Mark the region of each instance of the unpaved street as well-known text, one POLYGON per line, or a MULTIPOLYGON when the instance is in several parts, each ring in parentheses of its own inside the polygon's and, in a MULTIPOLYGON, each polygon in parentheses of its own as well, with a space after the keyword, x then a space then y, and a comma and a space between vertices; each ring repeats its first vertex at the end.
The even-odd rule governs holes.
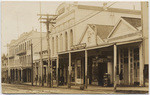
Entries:
MULTIPOLYGON (((143 90, 144 88, 144 91, 139 89, 138 91, 130 92, 132 91, 119 91, 115 92, 113 91, 113 87, 99 87, 95 88, 91 87, 87 87, 89 88, 85 90, 80 90, 79 87, 75 88, 73 87, 70 89, 62 87, 54 88, 43 87, 35 86, 28 85, 18 84, 10 84, 2 83, 2 93, 8 94, 11 93, 15 93, 19 94, 24 93, 30 93, 35 94, 33 93, 38 93, 47 94, 45 93, 54 94, 125 94, 129 93, 127 94, 132 93, 147 93, 147 89, 146 91, 144 87, 143 90)), ((118 88, 118 90, 121 90, 125 88, 123 88, 118 88)), ((139 88, 133 88, 132 86, 132 89, 137 89, 139 88)))

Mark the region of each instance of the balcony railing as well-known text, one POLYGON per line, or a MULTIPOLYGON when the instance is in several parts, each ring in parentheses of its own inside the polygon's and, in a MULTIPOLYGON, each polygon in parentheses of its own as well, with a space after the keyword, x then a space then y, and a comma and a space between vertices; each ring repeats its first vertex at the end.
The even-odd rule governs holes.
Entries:
POLYGON ((17 52, 17 55, 21 55, 26 54, 26 50, 19 50, 21 51, 17 52))

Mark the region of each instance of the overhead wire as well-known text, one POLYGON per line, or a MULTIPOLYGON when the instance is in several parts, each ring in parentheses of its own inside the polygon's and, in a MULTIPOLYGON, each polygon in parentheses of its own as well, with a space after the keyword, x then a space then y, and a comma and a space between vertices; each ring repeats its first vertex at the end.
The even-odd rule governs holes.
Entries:
MULTIPOLYGON (((64 29, 64 31, 73 27, 80 24, 81 23, 93 17, 102 12, 106 10, 116 3, 118 2, 114 2, 107 7, 105 8, 107 9, 102 9, 102 11, 99 11, 92 15, 84 19, 80 20, 76 22, 75 23, 75 24, 71 26, 66 29, 64 29)), ((89 15, 89 14, 88 13, 88 15, 89 15)))

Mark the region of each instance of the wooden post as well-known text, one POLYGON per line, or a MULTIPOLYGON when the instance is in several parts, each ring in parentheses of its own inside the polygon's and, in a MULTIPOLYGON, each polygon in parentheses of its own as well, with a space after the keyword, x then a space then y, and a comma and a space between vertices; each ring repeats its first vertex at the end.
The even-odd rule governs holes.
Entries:
POLYGON ((20 82, 20 76, 19 69, 17 70, 18 76, 18 82, 20 82))
POLYGON ((26 77, 27 75, 27 83, 28 81, 28 69, 25 69, 26 74, 27 73, 26 77))
MULTIPOLYGON (((119 49, 118 52, 119 64, 119 74, 120 76, 121 68, 121 49, 119 49)), ((119 77, 119 79, 119 86, 121 82, 120 79, 119 77)))
POLYGON ((14 69, 14 81, 16 81, 16 69, 14 69))
POLYGON ((33 44, 31 42, 31 66, 32 64, 31 73, 31 83, 33 87, 33 44))
POLYGON ((69 51, 69 65, 68 70, 69 70, 68 83, 68 88, 71 88, 71 53, 69 51))
POLYGON ((59 62, 59 55, 57 55, 57 62, 56 67, 57 65, 56 72, 56 76, 57 80, 56 78, 57 84, 57 88, 59 85, 59 80, 58 76, 59 78, 58 74, 59 62))
POLYGON ((118 46, 114 45, 114 91, 116 91, 117 84, 116 83, 116 71, 117 59, 117 47, 118 46))
POLYGON ((51 78, 50 83, 50 87, 53 87, 53 60, 51 58, 50 70, 50 74, 51 78))
POLYGON ((87 78, 87 74, 88 62, 88 54, 86 49, 85 52, 85 86, 87 89, 88 82, 87 78))
POLYGON ((23 69, 21 67, 21 82, 23 82, 23 69))
POLYGON ((129 86, 131 82, 130 81, 131 77, 130 79, 130 63, 131 65, 130 61, 130 57, 131 59, 130 54, 130 48, 128 48, 128 80, 129 86))
POLYGON ((140 85, 141 86, 143 86, 143 72, 144 68, 143 57, 143 43, 141 43, 139 47, 139 71, 140 69, 139 73, 140 85))

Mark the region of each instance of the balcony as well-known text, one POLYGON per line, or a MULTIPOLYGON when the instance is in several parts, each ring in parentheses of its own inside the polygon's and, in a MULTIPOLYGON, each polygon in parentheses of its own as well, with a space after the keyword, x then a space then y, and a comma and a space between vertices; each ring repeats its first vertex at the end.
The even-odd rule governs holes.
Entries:
POLYGON ((17 55, 21 55, 26 54, 26 50, 21 50, 17 52, 17 55))

